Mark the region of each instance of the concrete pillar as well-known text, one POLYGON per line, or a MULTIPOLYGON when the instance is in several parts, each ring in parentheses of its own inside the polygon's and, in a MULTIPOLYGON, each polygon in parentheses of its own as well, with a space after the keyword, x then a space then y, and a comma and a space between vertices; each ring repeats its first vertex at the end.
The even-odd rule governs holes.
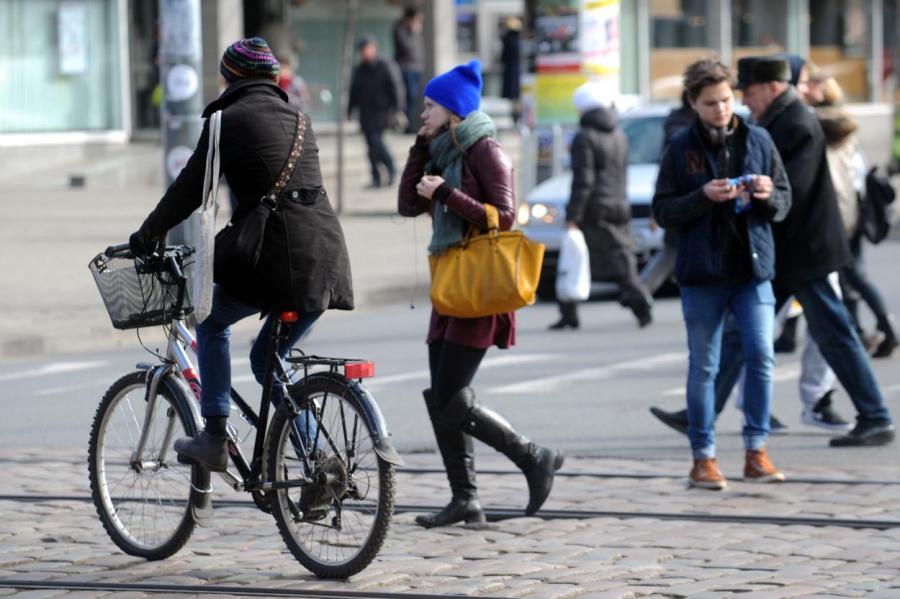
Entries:
POLYGON ((220 94, 219 80, 219 62, 226 47, 235 41, 244 38, 244 27, 243 4, 242 0, 216 0, 212 2, 202 2, 203 42, 203 67, 204 75, 203 88, 204 104, 208 104, 220 94))
POLYGON ((428 0, 425 4, 425 15, 424 32, 426 43, 426 68, 423 85, 435 75, 448 70, 456 65, 457 48, 456 43, 456 8, 454 3, 443 0, 428 0))

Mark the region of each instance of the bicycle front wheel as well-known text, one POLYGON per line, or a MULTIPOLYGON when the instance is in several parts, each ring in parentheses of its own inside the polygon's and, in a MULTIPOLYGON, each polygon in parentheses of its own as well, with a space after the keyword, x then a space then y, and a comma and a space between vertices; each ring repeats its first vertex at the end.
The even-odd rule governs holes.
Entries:
POLYGON ((292 414, 286 402, 273 417, 268 446, 269 472, 275 488, 272 498, 272 508, 280 533, 290 551, 301 564, 321 578, 346 578, 363 570, 376 556, 386 537, 393 510, 395 489, 393 467, 375 452, 373 432, 359 408, 360 401, 347 381, 331 377, 311 377, 294 388, 294 398, 303 409, 299 415, 292 414), (300 486, 306 472, 300 447, 305 448, 313 483, 300 486))
POLYGON ((159 386, 153 413, 147 414, 147 372, 133 372, 116 381, 109 389, 98 407, 92 427, 89 450, 89 473, 92 498, 104 527, 112 540, 126 553, 152 560, 164 559, 174 554, 186 543, 194 528, 194 522, 190 509, 192 466, 179 463, 172 446, 176 438, 196 435, 196 426, 184 393, 162 381, 159 386), (145 425, 148 433, 143 455, 136 459, 135 452, 145 425))

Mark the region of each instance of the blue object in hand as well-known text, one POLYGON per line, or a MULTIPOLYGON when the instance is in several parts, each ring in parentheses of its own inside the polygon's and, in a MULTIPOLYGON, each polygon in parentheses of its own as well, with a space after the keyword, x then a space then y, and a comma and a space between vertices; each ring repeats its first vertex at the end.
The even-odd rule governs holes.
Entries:
POLYGON ((749 194, 749 190, 753 182, 753 174, 746 174, 733 178, 729 178, 729 184, 736 187, 743 187, 745 191, 743 192, 735 198, 735 206, 734 210, 735 214, 739 214, 749 209, 751 204, 749 194))

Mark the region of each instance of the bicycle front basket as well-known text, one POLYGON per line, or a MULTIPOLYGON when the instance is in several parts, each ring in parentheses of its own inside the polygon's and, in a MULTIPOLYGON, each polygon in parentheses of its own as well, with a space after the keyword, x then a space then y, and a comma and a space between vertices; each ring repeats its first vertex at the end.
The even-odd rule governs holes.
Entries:
MULTIPOLYGON (((168 272, 138 272, 133 259, 117 257, 110 258, 100 253, 89 264, 90 269, 114 327, 121 330, 168 324, 179 311, 177 303, 178 293, 178 285, 168 272)), ((184 295, 184 305, 185 313, 192 312, 187 284, 184 295)))

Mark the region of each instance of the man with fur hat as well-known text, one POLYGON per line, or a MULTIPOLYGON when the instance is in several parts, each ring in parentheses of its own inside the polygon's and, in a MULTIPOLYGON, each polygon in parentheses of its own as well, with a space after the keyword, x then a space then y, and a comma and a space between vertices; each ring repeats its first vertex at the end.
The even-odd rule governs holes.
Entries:
POLYGON ((810 112, 790 82, 791 72, 787 60, 775 57, 748 57, 738 61, 738 86, 743 92, 743 99, 758 124, 769 131, 782 158, 791 184, 793 203, 787 218, 774 226, 776 246, 776 293, 781 305, 791 294, 801 303, 812 335, 825 358, 848 393, 858 413, 856 426, 847 435, 831 439, 831 446, 867 446, 888 444, 894 440, 894 428, 864 348, 852 325, 844 305, 828 281, 828 274, 849 265, 851 257, 825 155, 826 147, 822 129, 814 114, 810 112))
MULTIPOLYGON (((652 322, 650 296, 638 277, 630 226, 630 207, 626 197, 626 183, 628 152, 628 140, 619 127, 616 113, 611 107, 612 91, 598 82, 587 82, 574 91, 573 102, 580 115, 580 128, 572 141, 570 150, 573 175, 570 199, 565 211, 567 227, 581 229, 590 250, 592 278, 615 281, 620 287, 619 302, 632 310, 641 328, 652 322)), ((559 302, 561 317, 550 329, 578 328, 579 324, 575 302, 559 302)))

